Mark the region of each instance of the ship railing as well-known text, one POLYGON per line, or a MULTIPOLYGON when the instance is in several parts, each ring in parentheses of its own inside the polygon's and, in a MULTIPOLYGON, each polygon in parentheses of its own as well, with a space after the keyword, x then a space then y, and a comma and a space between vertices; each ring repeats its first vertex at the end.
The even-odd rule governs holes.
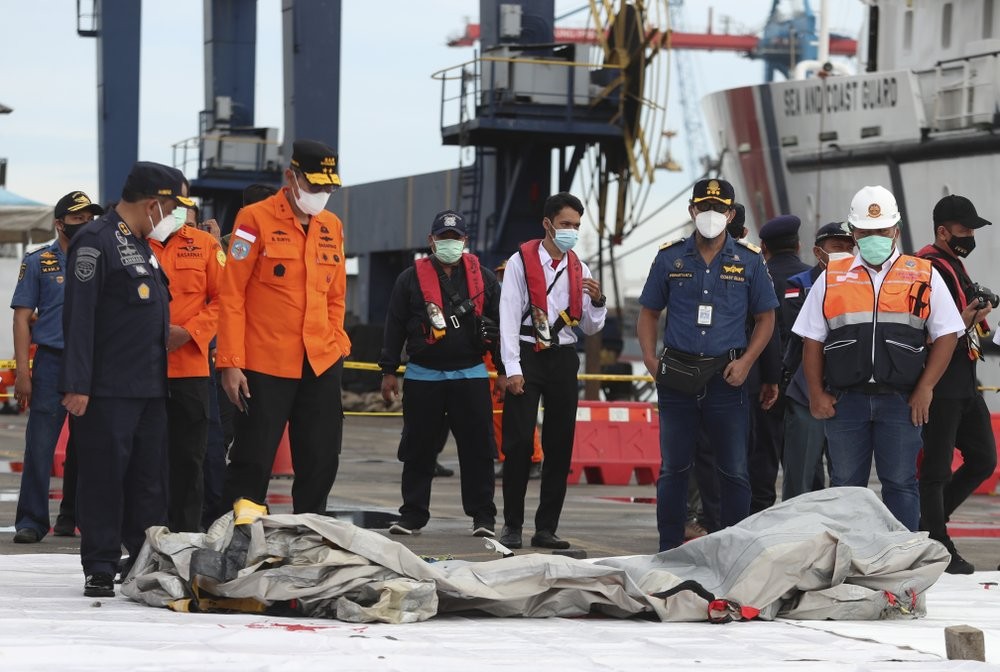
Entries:
POLYGON ((925 109, 932 131, 943 131, 973 128, 988 128, 994 126, 996 111, 1000 105, 1000 51, 937 62, 934 68, 916 71, 921 91, 933 91, 929 101, 925 99, 925 109))

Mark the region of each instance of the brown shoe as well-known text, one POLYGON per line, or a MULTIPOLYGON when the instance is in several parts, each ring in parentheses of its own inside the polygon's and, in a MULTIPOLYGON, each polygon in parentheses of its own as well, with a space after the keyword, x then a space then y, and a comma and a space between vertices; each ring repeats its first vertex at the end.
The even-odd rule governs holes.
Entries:
POLYGON ((707 530, 696 520, 691 520, 685 524, 684 533, 684 540, 689 540, 705 536, 708 534, 707 530))

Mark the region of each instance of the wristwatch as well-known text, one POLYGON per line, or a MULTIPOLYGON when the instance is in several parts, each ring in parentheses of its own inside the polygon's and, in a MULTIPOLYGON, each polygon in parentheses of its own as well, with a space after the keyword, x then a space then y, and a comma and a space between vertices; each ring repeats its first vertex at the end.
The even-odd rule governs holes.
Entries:
POLYGON ((592 300, 592 304, 594 307, 601 308, 605 307, 607 298, 602 292, 598 300, 592 300))

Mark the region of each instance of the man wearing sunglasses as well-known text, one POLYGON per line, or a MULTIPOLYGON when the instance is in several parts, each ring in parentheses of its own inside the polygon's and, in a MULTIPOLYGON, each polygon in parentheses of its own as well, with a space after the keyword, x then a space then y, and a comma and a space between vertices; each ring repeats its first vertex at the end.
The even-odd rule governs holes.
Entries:
POLYGON ((750 513, 750 490, 747 468, 749 405, 745 383, 747 373, 766 345, 774 328, 774 310, 778 303, 758 247, 732 239, 725 229, 736 215, 733 185, 721 179, 706 179, 695 183, 689 209, 697 231, 690 237, 664 244, 655 258, 640 298, 641 309, 637 324, 637 334, 647 369, 657 378, 662 463, 657 488, 657 515, 660 552, 683 544, 687 507, 687 482, 694 462, 696 437, 704 429, 715 452, 721 494, 720 523, 723 527, 736 524, 750 513), (662 361, 657 356, 657 324, 664 308, 668 315, 664 337, 665 353, 662 361), (683 383, 680 370, 698 370, 698 375, 687 376, 696 383, 683 383), (752 314, 754 327, 748 339, 747 317, 752 314))

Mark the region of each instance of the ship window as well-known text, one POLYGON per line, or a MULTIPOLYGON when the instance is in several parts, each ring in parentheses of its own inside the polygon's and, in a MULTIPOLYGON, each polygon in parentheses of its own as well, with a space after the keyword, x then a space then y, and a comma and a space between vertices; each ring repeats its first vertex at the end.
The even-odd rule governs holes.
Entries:
POLYGON ((988 39, 992 38, 993 34, 994 8, 994 0, 983 0, 982 33, 982 39, 988 39))
POLYGON ((903 42, 903 46, 904 50, 908 51, 912 48, 913 25, 913 10, 906 10, 904 15, 903 42))
POLYGON ((950 48, 952 28, 952 12, 953 6, 951 2, 948 2, 943 5, 942 16, 942 48, 946 49, 950 48))
POLYGON ((819 142, 832 142, 838 140, 838 131, 824 131, 819 134, 819 142))
POLYGON ((866 138, 875 137, 881 136, 882 132, 882 126, 869 126, 867 127, 863 127, 860 134, 862 139, 866 138))

